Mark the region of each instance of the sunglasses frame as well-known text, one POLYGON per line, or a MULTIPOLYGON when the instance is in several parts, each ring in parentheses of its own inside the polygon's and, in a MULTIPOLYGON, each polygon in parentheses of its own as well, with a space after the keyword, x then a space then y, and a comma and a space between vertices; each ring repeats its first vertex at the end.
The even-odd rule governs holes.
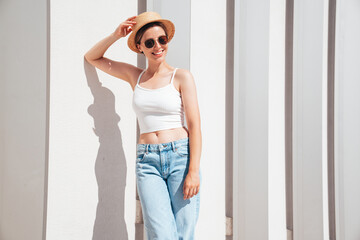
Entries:
POLYGON ((156 41, 161 45, 166 45, 168 42, 168 37, 165 35, 161 35, 163 36, 160 36, 155 40, 152 38, 145 40, 144 43, 145 47, 149 49, 153 48, 155 45, 155 41, 156 41), (150 42, 151 46, 150 45, 148 46, 147 42, 150 42), (162 40, 160 39, 162 39, 165 38, 165 42, 162 40))

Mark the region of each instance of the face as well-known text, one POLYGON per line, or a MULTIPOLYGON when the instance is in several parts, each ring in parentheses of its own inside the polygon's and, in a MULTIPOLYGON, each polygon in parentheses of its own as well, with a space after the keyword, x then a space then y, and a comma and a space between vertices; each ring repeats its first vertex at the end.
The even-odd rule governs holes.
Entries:
POLYGON ((141 39, 140 44, 137 45, 140 51, 142 51, 149 60, 161 61, 164 60, 167 52, 168 44, 160 44, 162 43, 161 39, 158 38, 165 36, 166 36, 165 32, 163 28, 159 26, 155 26, 146 30, 141 39), (152 48, 147 48, 145 44, 146 40, 151 41, 150 39, 154 39, 154 44, 152 48))

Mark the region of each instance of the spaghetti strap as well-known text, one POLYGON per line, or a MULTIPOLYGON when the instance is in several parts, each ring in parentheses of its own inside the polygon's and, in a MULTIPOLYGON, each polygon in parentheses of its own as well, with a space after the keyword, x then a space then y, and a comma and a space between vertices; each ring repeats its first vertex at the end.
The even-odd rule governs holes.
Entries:
POLYGON ((173 83, 173 81, 177 68, 175 68, 173 74, 172 73, 171 83, 173 83))
POLYGON ((145 68, 139 75, 137 82, 138 85, 139 83, 139 82, 141 78, 141 77, 146 70, 145 68))

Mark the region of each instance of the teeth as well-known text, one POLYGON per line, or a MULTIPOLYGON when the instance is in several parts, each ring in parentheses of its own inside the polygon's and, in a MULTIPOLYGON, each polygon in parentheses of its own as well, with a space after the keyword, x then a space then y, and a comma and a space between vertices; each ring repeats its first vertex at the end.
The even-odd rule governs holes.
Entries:
POLYGON ((159 51, 161 52, 154 53, 154 55, 159 55, 164 51, 159 51))

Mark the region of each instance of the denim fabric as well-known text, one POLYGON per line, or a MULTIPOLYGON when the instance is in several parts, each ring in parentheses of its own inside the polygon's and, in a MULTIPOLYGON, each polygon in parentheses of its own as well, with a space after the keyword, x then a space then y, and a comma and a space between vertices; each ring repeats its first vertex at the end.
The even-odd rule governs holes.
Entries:
MULTIPOLYGON (((189 137, 167 143, 155 144, 137 144, 136 175, 138 192, 142 207, 144 224, 148 240, 194 240, 194 236, 195 226, 198 219, 200 204, 200 190, 198 194, 189 199, 183 200, 183 184, 188 171, 190 158, 189 137)), ((200 184, 201 182, 201 170, 200 173, 200 184)))

